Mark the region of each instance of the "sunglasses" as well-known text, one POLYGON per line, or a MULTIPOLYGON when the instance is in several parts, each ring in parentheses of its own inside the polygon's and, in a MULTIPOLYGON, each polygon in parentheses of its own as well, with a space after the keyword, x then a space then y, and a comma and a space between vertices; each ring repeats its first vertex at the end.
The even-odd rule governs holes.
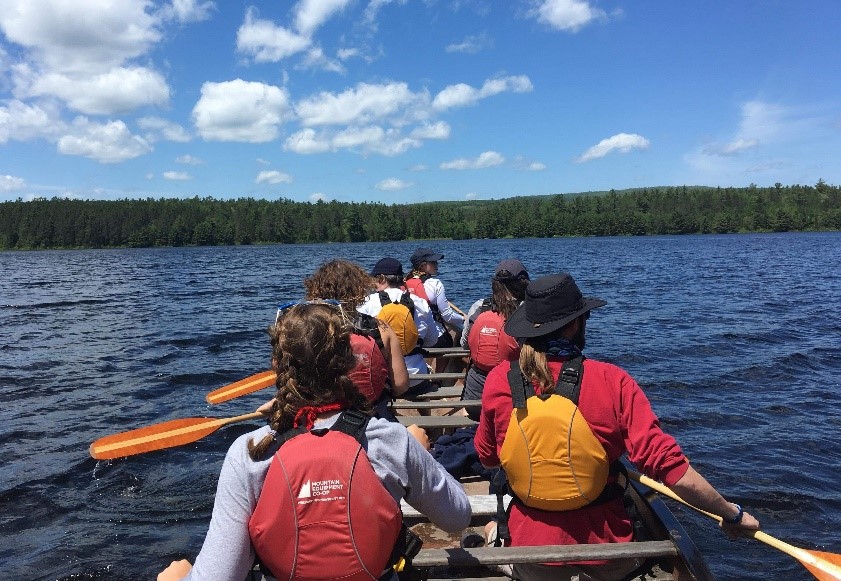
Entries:
POLYGON ((281 317, 285 315, 287 311, 299 305, 305 305, 316 304, 327 305, 337 309, 341 314, 344 319, 347 319, 344 312, 340 301, 332 299, 323 299, 325 300, 294 301, 285 303, 278 306, 276 315, 275 324, 277 324, 281 317))

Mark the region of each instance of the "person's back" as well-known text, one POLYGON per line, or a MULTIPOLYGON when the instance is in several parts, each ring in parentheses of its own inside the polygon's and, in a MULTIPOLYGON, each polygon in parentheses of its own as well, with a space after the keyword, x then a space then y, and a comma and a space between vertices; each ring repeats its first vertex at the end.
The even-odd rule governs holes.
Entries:
MULTIPOLYGON (((590 311, 607 303, 598 299, 583 297, 571 277, 567 274, 546 276, 529 284, 524 303, 507 320, 504 330, 523 344, 518 362, 502 362, 488 374, 483 393, 481 416, 474 443, 482 464, 489 468, 505 463, 505 473, 514 471, 515 479, 527 478, 533 461, 520 457, 517 462, 510 462, 511 449, 505 448, 512 424, 522 418, 522 414, 512 414, 517 379, 528 382, 537 396, 568 392, 607 461, 614 466, 623 454, 647 476, 661 481, 692 503, 731 521, 726 532, 735 534, 742 528, 758 528, 758 522, 736 505, 728 503, 691 467, 676 441, 662 430, 646 396, 627 372, 614 365, 584 358, 577 392, 559 391, 561 370, 580 357, 585 344, 585 330, 590 311), (520 372, 510 373, 513 364, 520 368, 520 372)), ((508 524, 510 535, 509 543, 514 546, 619 542, 633 541, 633 529, 623 504, 621 491, 616 485, 617 473, 613 470, 601 486, 600 493, 579 508, 564 510, 543 510, 526 498, 512 504, 508 524)), ((592 563, 578 564, 514 565, 514 573, 530 579, 566 579, 573 575, 593 573, 592 563)), ((598 579, 623 579, 636 565, 635 560, 598 564, 598 579)), ((554 449, 566 449, 556 443, 554 449)))
MULTIPOLYGON (((159 576, 159 581, 179 580, 187 571, 190 580, 241 581, 251 569, 255 558, 255 547, 250 540, 248 525, 261 498, 268 473, 281 446, 280 437, 295 427, 310 429, 315 433, 333 427, 346 408, 370 415, 370 406, 346 375, 355 363, 350 346, 350 326, 338 310, 324 304, 301 304, 291 309, 273 328, 273 358, 278 376, 278 392, 269 415, 269 425, 239 437, 228 450, 219 479, 213 514, 206 539, 192 569, 183 562, 176 562, 159 576)), ((368 421, 360 442, 380 483, 397 503, 403 498, 445 530, 456 532, 469 524, 470 514, 469 502, 460 484, 447 474, 414 437, 402 425, 375 418, 368 421)), ((306 560, 335 558, 332 546, 308 546, 306 560)), ((302 485, 298 495, 306 491, 302 485)))

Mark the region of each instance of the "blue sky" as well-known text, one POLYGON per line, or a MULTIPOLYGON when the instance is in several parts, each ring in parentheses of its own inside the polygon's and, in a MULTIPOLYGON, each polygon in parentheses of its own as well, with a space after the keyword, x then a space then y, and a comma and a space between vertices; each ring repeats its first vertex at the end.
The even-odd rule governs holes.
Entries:
POLYGON ((826 182, 841 185, 841 1, 714 0, 693 3, 668 0, 305 0, 290 2, 95 0, 0 0, 0 200, 63 196, 85 199, 212 196, 406 203, 437 200, 484 199, 664 185, 742 186, 826 182))

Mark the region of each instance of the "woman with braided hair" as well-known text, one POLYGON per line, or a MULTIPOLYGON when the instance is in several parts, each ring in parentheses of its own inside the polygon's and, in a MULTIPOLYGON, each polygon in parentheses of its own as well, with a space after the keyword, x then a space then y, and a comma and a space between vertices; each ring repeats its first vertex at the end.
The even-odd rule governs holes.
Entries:
MULTIPOLYGON (((468 500, 462 488, 400 424, 370 417, 371 404, 354 386, 349 374, 356 362, 351 346, 352 324, 343 308, 323 302, 295 304, 279 313, 278 321, 270 328, 273 366, 277 374, 277 392, 269 413, 268 425, 241 436, 230 446, 221 471, 209 530, 193 567, 185 560, 174 562, 158 576, 158 581, 193 580, 242 581, 252 568, 256 555, 264 563, 266 556, 256 551, 252 516, 258 506, 269 469, 281 449, 303 435, 290 438, 290 429, 302 434, 329 431, 349 413, 365 415, 364 434, 359 440, 380 483, 397 503, 403 498, 444 530, 455 532, 468 526, 471 512, 468 500)), ((314 550, 334 551, 326 544, 314 550)), ((281 537, 295 535, 291 527, 281 537)), ((267 494, 277 488, 266 485, 267 494)))

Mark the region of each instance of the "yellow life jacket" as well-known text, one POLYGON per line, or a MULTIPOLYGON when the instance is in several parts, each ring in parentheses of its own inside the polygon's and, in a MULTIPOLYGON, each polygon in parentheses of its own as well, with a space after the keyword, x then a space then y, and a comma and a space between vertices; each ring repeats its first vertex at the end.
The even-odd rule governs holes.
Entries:
POLYGON ((531 381, 523 375, 518 362, 512 360, 508 380, 512 391, 513 408, 510 421, 499 456, 512 494, 527 506, 549 511, 565 511, 580 508, 597 500, 606 487, 610 466, 606 451, 594 434, 577 406, 583 372, 583 357, 579 355, 565 362, 553 394, 536 395, 531 381))
POLYGON ((406 356, 413 352, 418 347, 419 333, 413 318, 415 307, 410 294, 408 291, 402 293, 399 301, 392 301, 386 291, 379 291, 379 297, 382 308, 376 317, 389 325, 397 336, 401 347, 402 354, 406 356))

